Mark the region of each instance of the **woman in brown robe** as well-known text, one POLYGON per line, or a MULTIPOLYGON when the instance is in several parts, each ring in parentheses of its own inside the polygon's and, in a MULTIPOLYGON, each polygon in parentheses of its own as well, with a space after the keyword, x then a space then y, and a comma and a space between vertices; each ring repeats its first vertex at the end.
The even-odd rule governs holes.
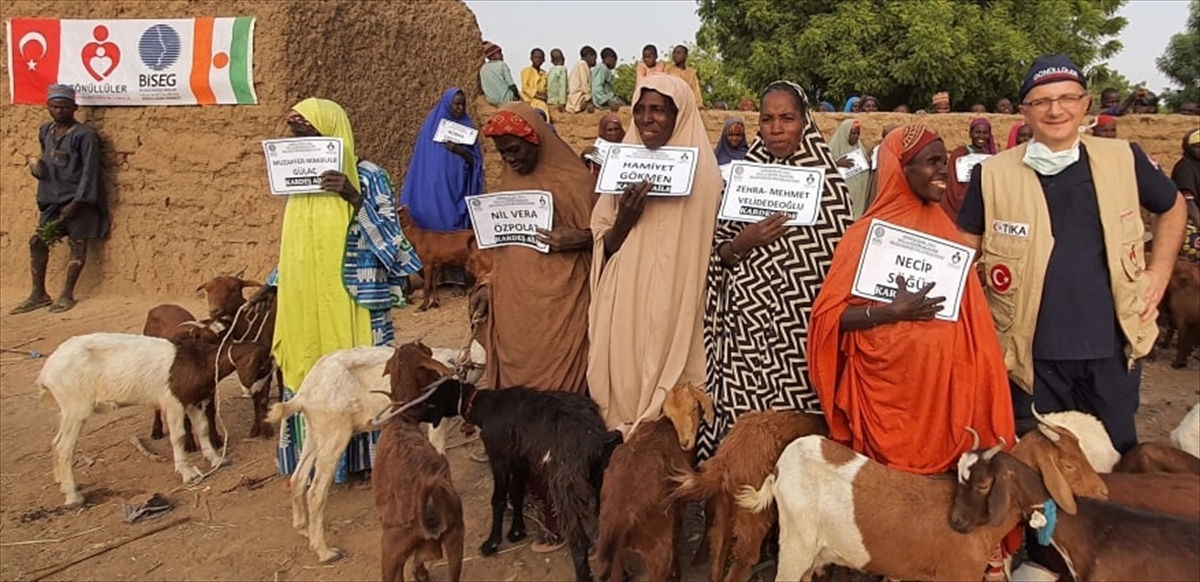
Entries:
POLYGON ((538 238, 550 245, 550 253, 515 245, 485 250, 493 268, 480 279, 472 299, 473 313, 485 314, 479 337, 487 352, 484 383, 495 388, 521 386, 534 389, 585 393, 588 350, 587 332, 592 241, 589 222, 595 199, 593 189, 594 179, 575 152, 553 132, 528 104, 513 102, 505 105, 483 128, 484 136, 492 138, 505 163, 496 191, 544 190, 550 192, 553 200, 553 229, 539 233, 538 238))

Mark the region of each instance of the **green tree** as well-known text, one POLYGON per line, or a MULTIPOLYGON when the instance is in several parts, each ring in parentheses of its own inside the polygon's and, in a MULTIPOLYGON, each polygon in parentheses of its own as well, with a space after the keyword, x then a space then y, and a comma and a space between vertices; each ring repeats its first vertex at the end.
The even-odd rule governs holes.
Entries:
POLYGON ((614 77, 613 84, 614 94, 626 103, 631 103, 633 91, 636 84, 636 61, 619 64, 614 70, 614 77))
POLYGON ((975 102, 990 103, 1002 96, 1015 98, 1027 66, 1040 54, 1065 53, 1086 69, 1116 54, 1122 45, 1115 39, 1127 22, 1115 13, 1127 0, 841 0, 699 0, 700 39, 712 39, 724 60, 723 65, 749 87, 761 87, 779 78, 794 80, 811 89, 813 95, 840 100, 859 94, 877 95, 887 107, 903 102, 915 107, 925 106, 934 92, 949 91, 956 108, 965 109, 975 102))
POLYGON ((1171 36, 1164 54, 1156 60, 1157 68, 1179 87, 1178 89, 1165 93, 1164 97, 1172 109, 1177 109, 1181 103, 1200 103, 1200 0, 1192 0, 1189 5, 1189 15, 1184 31, 1171 36))

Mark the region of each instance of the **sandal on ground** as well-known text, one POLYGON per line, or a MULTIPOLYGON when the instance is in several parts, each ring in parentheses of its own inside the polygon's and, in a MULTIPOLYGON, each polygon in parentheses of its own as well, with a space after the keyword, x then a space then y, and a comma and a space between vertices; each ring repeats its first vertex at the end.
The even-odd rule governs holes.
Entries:
POLYGON ((76 305, 76 301, 72 298, 66 297, 61 297, 49 307, 49 312, 54 313, 62 313, 71 310, 76 305))
POLYGON ((562 549, 566 545, 566 541, 561 537, 547 532, 543 532, 539 539, 530 545, 530 550, 535 553, 542 554, 546 554, 556 552, 562 549))
POLYGON ((52 301, 49 297, 37 298, 31 298, 33 297, 27 299, 8 312, 13 315, 18 314, 25 313, 46 307, 52 305, 52 301))

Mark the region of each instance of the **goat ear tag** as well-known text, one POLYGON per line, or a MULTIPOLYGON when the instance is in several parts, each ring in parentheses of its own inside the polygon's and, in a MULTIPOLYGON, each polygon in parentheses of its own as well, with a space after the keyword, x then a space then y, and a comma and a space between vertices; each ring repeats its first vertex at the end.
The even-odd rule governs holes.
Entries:
POLYGON ((1046 526, 1048 523, 1046 516, 1040 511, 1035 510, 1031 515, 1028 522, 1029 526, 1035 529, 1040 529, 1046 526))

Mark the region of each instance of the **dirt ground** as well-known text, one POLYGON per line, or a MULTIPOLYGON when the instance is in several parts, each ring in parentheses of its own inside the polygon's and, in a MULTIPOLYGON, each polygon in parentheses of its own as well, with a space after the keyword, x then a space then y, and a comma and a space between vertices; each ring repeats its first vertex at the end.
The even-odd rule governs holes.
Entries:
MULTIPOLYGON (((251 406, 232 379, 221 384, 221 415, 229 431, 229 465, 195 486, 182 488, 169 463, 149 461, 128 440, 138 436, 152 451, 169 458, 168 442, 148 440, 150 411, 139 407, 93 417, 85 427, 77 452, 76 475, 87 504, 81 509, 59 510, 63 498, 52 478, 50 443, 56 429, 57 412, 40 404, 33 384, 43 360, 6 352, 0 355, 0 580, 33 581, 55 567, 123 541, 130 542, 49 576, 49 580, 367 580, 379 577, 379 528, 369 487, 335 484, 326 510, 329 543, 345 551, 348 557, 329 565, 319 565, 303 538, 291 528, 289 499, 275 471, 275 440, 247 440, 251 406), (124 501, 149 493, 165 493, 176 509, 158 519, 126 525, 121 518, 124 501), (182 518, 187 520, 140 539, 132 539, 182 518)), ((467 543, 464 580, 569 580, 573 576, 567 551, 542 556, 505 540, 498 557, 481 558, 476 549, 486 535, 491 484, 486 466, 467 458, 481 446, 456 432, 451 438, 448 452, 456 485, 464 501, 467 543)), ((48 353, 69 336, 97 331, 140 332, 146 311, 161 300, 106 296, 84 298, 75 310, 64 314, 34 313, 11 317, 6 313, 22 296, 12 289, 0 301, 0 346, 48 353)), ((1200 395, 1197 361, 1191 360, 1188 370, 1171 370, 1165 357, 1146 366, 1139 426, 1143 439, 1163 439, 1200 395)), ((465 335, 466 302, 443 295, 443 308, 422 314, 408 308, 396 314, 399 342, 420 338, 432 346, 459 347, 465 335)), ((188 297, 174 300, 197 313, 204 311, 200 298, 188 297)), ((705 569, 692 567, 684 571, 684 580, 703 580, 705 569)), ((431 569, 434 580, 445 580, 444 564, 431 569)), ((193 453, 202 470, 207 465, 193 453)))

